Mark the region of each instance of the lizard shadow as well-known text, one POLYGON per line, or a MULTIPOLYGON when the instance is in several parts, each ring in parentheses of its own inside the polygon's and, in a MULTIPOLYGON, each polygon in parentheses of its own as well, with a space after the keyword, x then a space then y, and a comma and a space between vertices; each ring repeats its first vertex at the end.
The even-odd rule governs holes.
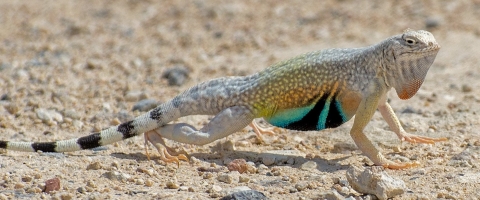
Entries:
MULTIPOLYGON (((316 163, 316 170, 323 172, 333 172, 348 169, 350 165, 337 164, 341 161, 347 159, 351 155, 346 155, 343 157, 335 159, 327 159, 319 157, 318 156, 312 159, 307 159, 303 156, 297 155, 284 155, 272 153, 260 153, 249 151, 241 151, 238 150, 234 151, 227 151, 208 153, 192 153, 187 156, 190 157, 194 157, 205 162, 214 163, 220 166, 225 166, 229 163, 222 162, 227 159, 231 160, 238 159, 243 159, 248 162, 252 162, 256 164, 256 166, 263 163, 263 158, 268 157, 272 157, 276 159, 274 163, 267 167, 282 166, 290 166, 293 168, 301 168, 301 165, 309 161, 312 161, 316 163)), ((120 159, 124 159, 140 161, 148 161, 146 154, 138 152, 139 153, 111 153, 110 156, 120 159)), ((154 161, 158 164, 166 164, 158 160, 158 155, 151 155, 150 159, 154 161)))
MULTIPOLYGON (((140 161, 144 161, 148 160, 148 157, 143 153, 124 153, 120 153, 114 152, 116 153, 111 153, 110 156, 121 159, 135 160, 140 161)), ((150 159, 155 160, 156 157, 154 156, 154 157, 150 159)))
POLYGON ((271 153, 260 153, 248 151, 241 151, 238 150, 234 151, 225 151, 218 153, 193 153, 188 156, 193 156, 198 159, 204 161, 214 163, 220 166, 225 166, 229 163, 222 162, 227 159, 231 160, 238 159, 244 159, 248 162, 253 162, 257 166, 264 163, 262 159, 266 157, 275 158, 275 162, 268 166, 270 168, 276 166, 288 166, 300 169, 303 164, 309 161, 312 161, 316 163, 316 169, 321 172, 332 172, 349 169, 350 165, 343 165, 338 163, 341 161, 347 159, 351 155, 345 155, 344 157, 333 159, 327 159, 319 157, 318 156, 312 159, 308 159, 303 156, 299 155, 286 155, 271 153))

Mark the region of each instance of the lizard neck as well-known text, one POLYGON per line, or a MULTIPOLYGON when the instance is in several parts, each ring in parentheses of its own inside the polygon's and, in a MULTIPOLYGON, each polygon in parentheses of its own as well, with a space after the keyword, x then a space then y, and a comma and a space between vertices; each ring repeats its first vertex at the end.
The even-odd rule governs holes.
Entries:
POLYGON ((371 54, 374 55, 378 55, 378 63, 376 71, 377 73, 377 77, 379 77, 383 79, 386 86, 389 88, 395 87, 395 83, 396 83, 395 79, 396 75, 395 72, 398 71, 394 69, 396 68, 395 57, 394 52, 392 46, 391 48, 391 43, 388 39, 384 41, 371 47, 377 53, 371 54))

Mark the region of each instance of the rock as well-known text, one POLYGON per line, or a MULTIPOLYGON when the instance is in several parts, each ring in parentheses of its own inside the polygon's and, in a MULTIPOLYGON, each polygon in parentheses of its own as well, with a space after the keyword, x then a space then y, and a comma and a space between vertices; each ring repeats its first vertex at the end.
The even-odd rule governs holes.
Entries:
POLYGON ((309 170, 316 169, 317 165, 317 163, 313 161, 308 161, 304 163, 300 166, 300 169, 305 170, 309 170))
POLYGON ((169 189, 178 189, 180 187, 176 182, 170 181, 166 183, 166 187, 169 189))
POLYGON ((73 195, 68 193, 64 193, 66 194, 61 194, 60 196, 61 200, 71 200, 73 197, 73 195))
POLYGON ((17 113, 19 110, 20 112, 20 107, 15 103, 11 103, 4 105, 4 107, 9 113, 13 115, 17 113))
POLYGON ((250 178, 245 176, 239 176, 239 183, 246 183, 250 181, 250 178))
POLYGON ((247 171, 250 166, 251 165, 248 165, 245 159, 236 159, 227 164, 227 167, 229 171, 238 171, 239 173, 243 173, 247 171))
POLYGON ((320 199, 337 200, 343 200, 346 198, 344 197, 337 192, 336 190, 332 189, 332 190, 325 192, 321 193, 316 199, 320 199))
POLYGON ((436 28, 442 24, 442 19, 441 19, 437 17, 428 17, 425 21, 425 27, 428 29, 436 28))
POLYGON ((220 186, 216 185, 212 185, 208 190, 207 192, 210 193, 217 193, 222 191, 222 188, 220 186))
POLYGON ((64 116, 75 120, 79 120, 81 117, 81 116, 78 112, 73 109, 68 109, 64 111, 63 114, 64 116))
POLYGON ((299 182, 301 183, 297 183, 295 186, 295 187, 298 191, 302 191, 306 189, 308 186, 309 185, 305 182, 299 182))
POLYGON ((154 108, 159 104, 156 100, 152 99, 144 99, 139 101, 133 106, 132 111, 136 111, 137 110, 143 112, 148 111, 154 108))
POLYGON ((218 176, 217 179, 219 181, 230 184, 233 182, 233 177, 231 175, 227 174, 222 174, 218 176))
POLYGON ((267 166, 273 165, 275 162, 275 155, 266 155, 262 157, 262 163, 267 166))
POLYGON ((240 186, 232 188, 229 192, 229 194, 237 192, 250 190, 252 189, 247 186, 240 186))
POLYGON ((127 174, 118 172, 116 171, 110 171, 103 174, 102 173, 102 177, 103 177, 107 178, 111 180, 115 180, 125 182, 129 179, 131 178, 131 176, 127 174))
POLYGON ((99 162, 96 162, 92 163, 87 166, 87 170, 97 170, 102 168, 101 164, 99 162))
POLYGON ((49 193, 53 191, 57 191, 60 190, 60 179, 58 178, 54 178, 52 179, 46 180, 45 184, 45 188, 44 192, 47 193, 49 193))
POLYGON ((52 117, 48 111, 44 109, 40 108, 41 109, 37 109, 36 112, 37 118, 38 118, 44 122, 45 123, 47 123, 53 121, 52 117))
POLYGON ((154 182, 150 179, 147 179, 145 182, 145 186, 149 187, 153 186, 154 182))
POLYGON ((305 154, 299 151, 295 150, 271 150, 273 151, 268 151, 264 153, 260 154, 260 156, 262 159, 263 164, 267 165, 267 166, 275 164, 287 164, 291 165, 295 164, 295 158, 299 157, 304 158, 305 154))
POLYGON ((243 191, 235 192, 221 198, 221 200, 248 200, 252 199, 259 200, 268 200, 269 198, 262 193, 258 191, 254 190, 247 190, 243 191))
POLYGON ((175 67, 167 69, 163 74, 162 77, 168 80, 168 84, 171 86, 180 86, 184 84, 188 76, 189 72, 189 70, 183 66, 175 66, 175 67))
POLYGON ((178 190, 179 191, 188 191, 188 188, 190 187, 186 186, 180 186, 178 190))
POLYGON ((135 179, 135 184, 138 185, 144 185, 145 181, 142 179, 135 179))
POLYGON ((128 101, 132 102, 137 101, 148 98, 148 96, 142 91, 128 91, 125 95, 125 97, 124 97, 126 101, 128 101))
POLYGON ((22 179, 23 182, 31 182, 33 179, 33 177, 29 176, 23 176, 22 179))
POLYGON ((380 199, 387 199, 404 193, 406 189, 406 186, 403 180, 395 179, 390 176, 384 171, 379 171, 380 167, 366 168, 362 169, 358 167, 352 166, 347 170, 346 175, 348 181, 352 188, 357 191, 363 193, 368 194, 372 194, 376 195, 380 199))
POLYGON ((472 87, 468 85, 464 84, 464 86, 463 84, 461 88, 462 92, 463 92, 467 93, 472 91, 472 87))

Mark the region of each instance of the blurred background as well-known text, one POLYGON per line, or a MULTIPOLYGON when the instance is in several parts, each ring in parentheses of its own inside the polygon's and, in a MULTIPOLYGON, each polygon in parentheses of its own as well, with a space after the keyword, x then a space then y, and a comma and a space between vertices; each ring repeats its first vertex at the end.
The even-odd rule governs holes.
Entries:
MULTIPOLYGON (((457 184, 445 175, 448 156, 458 153, 476 138, 478 146, 480 69, 480 0, 376 0, 366 1, 344 0, 296 0, 288 1, 266 0, 219 0, 157 1, 111 0, 53 1, 34 1, 0 1, 0 140, 30 141, 35 140, 47 141, 77 137, 132 118, 141 112, 131 110, 140 100, 147 99, 164 102, 191 86, 215 77, 245 75, 257 72, 274 63, 306 52, 328 48, 346 48, 372 45, 393 35, 400 34, 407 28, 429 30, 442 47, 419 93, 409 101, 400 101, 394 92, 389 93, 392 106, 409 132, 427 133, 434 137, 451 136, 451 140, 438 147, 442 154, 425 146, 407 146, 409 152, 433 159, 427 166, 435 169, 418 173, 429 175, 431 179, 409 179, 407 172, 391 171, 404 179, 413 191, 409 197, 425 192, 427 199, 445 197, 444 192, 463 195, 475 192, 474 184, 478 184, 478 177, 457 184), (47 119, 38 114, 40 110, 53 115, 47 119), (448 191, 443 189, 448 182, 454 183, 448 191), (444 177, 438 182, 437 177, 444 177)), ((308 145, 325 148, 321 150, 322 158, 329 159, 332 145, 340 141, 352 143, 348 134, 351 124, 320 134, 298 133, 308 145)), ((367 129, 375 142, 393 141, 395 147, 399 142, 377 112, 367 129)), ((113 151, 130 153, 133 158, 121 159, 107 155, 105 159, 123 163, 143 158, 142 138, 138 137, 125 148, 113 151)), ((450 174, 455 180, 458 174, 478 174, 478 168, 447 166, 450 170, 459 170, 450 174)), ((7 157, 2 155, 3 162, 18 163, 31 162, 27 156, 7 157)), ((55 174, 57 165, 39 165, 47 173, 55 174)), ((198 182, 203 179, 190 169, 185 171, 198 182)), ((253 147, 267 149, 272 146, 251 145, 245 151, 258 151, 253 147)), ((283 194, 274 191, 282 187, 264 186, 275 195, 283 194)), ((281 148, 296 148, 290 139, 281 148)), ((364 163, 358 156, 352 156, 353 163, 364 163)), ((85 169, 72 171, 82 178, 85 169)), ((207 148, 199 147, 193 151, 212 152, 207 148)), ((18 170, 1 168, 0 174, 18 170)), ((197 120, 194 125, 203 125, 195 118, 187 118, 187 122, 197 120)), ((99 175, 87 171, 93 180, 99 175)), ((80 183, 76 182, 70 188, 77 188, 80 183)), ((62 173, 72 180, 70 173, 62 173)), ((290 138, 296 134, 284 134, 290 138)), ((189 176, 178 180, 190 180, 189 176)), ((22 164, 26 171, 32 170, 22 164)), ((70 157, 66 160, 83 158, 70 157)))

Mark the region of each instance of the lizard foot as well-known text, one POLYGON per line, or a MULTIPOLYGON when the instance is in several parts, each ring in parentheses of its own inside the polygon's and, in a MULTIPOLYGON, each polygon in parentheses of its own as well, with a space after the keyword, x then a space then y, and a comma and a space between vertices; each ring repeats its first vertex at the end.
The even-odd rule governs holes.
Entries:
POLYGON ((254 131, 261 143, 262 142, 263 144, 264 140, 262 134, 266 134, 272 136, 276 133, 272 130, 274 128, 264 128, 260 127, 256 121, 254 119, 249 125, 254 131))
POLYGON ((403 169, 415 167, 419 166, 419 163, 417 162, 407 162, 403 163, 399 162, 388 161, 385 163, 380 165, 384 167, 384 168, 393 169, 403 169))
POLYGON ((449 139, 445 138, 434 138, 422 136, 412 134, 408 133, 404 133, 400 135, 399 136, 402 141, 406 141, 412 143, 418 143, 433 144, 436 142, 446 141, 449 139))
POLYGON ((179 166, 179 160, 183 160, 188 162, 188 158, 184 154, 176 152, 175 150, 171 148, 166 145, 164 140, 163 139, 158 133, 153 130, 148 132, 144 133, 145 143, 144 142, 147 157, 150 161, 150 157, 148 151, 148 142, 152 143, 155 148, 157 149, 160 154, 160 159, 165 162, 167 163, 171 163, 173 162, 177 163, 178 168, 179 166))

